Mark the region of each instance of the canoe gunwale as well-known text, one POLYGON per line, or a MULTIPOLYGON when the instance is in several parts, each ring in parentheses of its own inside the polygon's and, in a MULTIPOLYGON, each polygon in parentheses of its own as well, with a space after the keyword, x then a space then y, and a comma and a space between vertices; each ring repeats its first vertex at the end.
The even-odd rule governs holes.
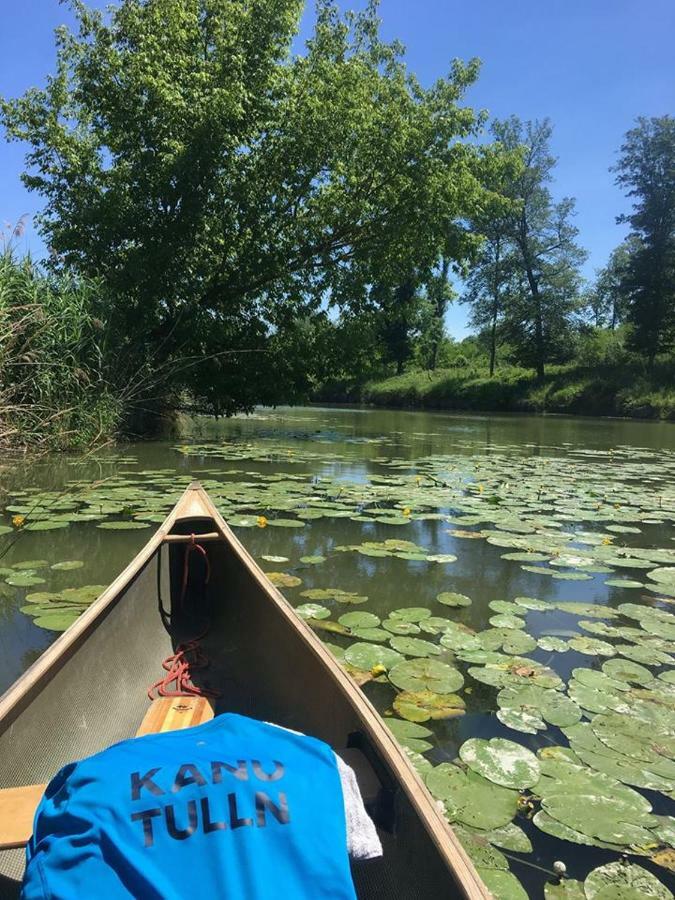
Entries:
POLYGON ((211 519, 217 531, 208 533, 208 541, 223 540, 239 558, 267 598, 284 618, 288 626, 300 635, 307 648, 329 672, 335 687, 356 712, 369 738, 382 754, 450 872, 459 894, 468 900, 489 900, 492 896, 458 839, 429 794, 422 780, 370 701, 340 665, 307 623, 296 614, 293 608, 267 577, 226 523, 208 495, 198 482, 193 482, 161 525, 133 559, 81 616, 45 650, 39 658, 0 698, 0 732, 6 730, 56 672, 61 668, 122 598, 123 593, 165 543, 191 541, 191 535, 170 535, 176 523, 199 519, 211 519))

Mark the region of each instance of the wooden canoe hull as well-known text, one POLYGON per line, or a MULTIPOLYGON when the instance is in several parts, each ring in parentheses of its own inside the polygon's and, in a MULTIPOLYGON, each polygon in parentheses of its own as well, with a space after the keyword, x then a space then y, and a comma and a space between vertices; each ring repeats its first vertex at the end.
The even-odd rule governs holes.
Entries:
MULTIPOLYGON (((368 863, 354 873, 359 897, 448 897, 485 898, 490 896, 476 870, 401 749, 368 699, 270 582, 226 524, 204 490, 194 483, 141 552, 67 632, 60 636, 0 700, 0 788, 45 782, 63 765, 133 735, 149 706, 145 689, 162 674, 161 660, 171 653, 176 641, 210 622, 204 645, 212 662, 202 678, 222 692, 215 710, 238 712, 299 730, 327 741, 338 751, 350 743, 360 745, 392 800, 391 820, 382 832, 385 859, 368 863), (212 576, 203 594, 186 597, 184 609, 178 608, 186 543, 176 539, 177 535, 210 533, 207 548, 212 576), (168 633, 159 611, 159 599, 166 609, 171 608, 175 625, 168 633)), ((0 897, 15 897, 23 865, 21 851, 1 851, 0 856, 0 897)))

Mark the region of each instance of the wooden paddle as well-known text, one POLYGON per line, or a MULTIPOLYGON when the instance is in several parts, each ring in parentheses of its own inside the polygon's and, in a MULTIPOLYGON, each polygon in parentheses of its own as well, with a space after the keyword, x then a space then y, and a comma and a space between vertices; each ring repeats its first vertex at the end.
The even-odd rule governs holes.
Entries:
MULTIPOLYGON (((46 788, 46 784, 35 784, 0 790, 0 850, 23 847, 31 837, 35 812, 46 788)), ((136 737, 154 733, 165 732, 198 725, 210 720, 214 717, 213 707, 207 697, 185 696, 183 697, 161 697, 154 700, 145 715, 136 733, 136 737)))

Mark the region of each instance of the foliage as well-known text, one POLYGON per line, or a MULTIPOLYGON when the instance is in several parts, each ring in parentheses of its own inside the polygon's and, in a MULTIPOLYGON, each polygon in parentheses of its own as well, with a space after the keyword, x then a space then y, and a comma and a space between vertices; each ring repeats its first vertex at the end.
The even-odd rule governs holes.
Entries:
POLYGON ((639 118, 635 127, 626 134, 619 160, 614 170, 617 174, 617 182, 633 200, 633 212, 617 219, 630 225, 632 242, 629 262, 622 279, 622 292, 628 303, 628 319, 633 328, 631 342, 634 349, 643 353, 652 364, 658 353, 672 349, 675 345, 675 117, 664 116, 660 118, 639 118))
POLYGON ((617 357, 624 362, 600 363, 588 347, 584 366, 576 363, 548 367, 544 379, 539 379, 531 369, 502 365, 491 378, 487 365, 438 369, 434 372, 422 371, 368 383, 358 396, 362 400, 380 406, 397 406, 418 408, 525 412, 550 412, 593 415, 612 415, 675 420, 675 358, 658 357, 650 371, 639 357, 632 357, 622 351, 617 357))
POLYGON ((512 211, 507 216, 506 233, 508 244, 515 256, 516 265, 504 321, 504 331, 521 364, 534 366, 539 377, 544 376, 546 362, 562 361, 568 356, 574 314, 579 306, 580 278, 578 268, 587 255, 576 243, 578 230, 572 223, 575 201, 568 197, 554 204, 548 187, 556 161, 550 152, 551 126, 548 121, 523 123, 516 117, 493 124, 493 134, 507 151, 514 152, 523 147, 523 167, 506 189, 506 196, 513 202, 512 211))
POLYGON ((108 348, 108 328, 105 319, 105 299, 100 285, 84 279, 45 277, 29 257, 18 261, 8 245, 0 257, 0 444, 16 446, 31 444, 51 448, 94 443, 110 438, 120 423, 123 405, 118 389, 109 380, 110 352, 108 348))
POLYGON ((612 330, 626 320, 628 303, 625 291, 625 285, 629 270, 632 255, 639 249, 639 242, 633 238, 625 241, 612 251, 606 266, 596 272, 596 282, 589 295, 589 304, 593 320, 596 327, 608 327, 612 330))
MULTIPOLYGON (((489 152, 464 141, 475 134, 479 118, 458 102, 478 73, 477 62, 453 64, 450 74, 425 89, 406 68, 400 45, 381 41, 375 1, 362 14, 341 16, 335 0, 318 0, 316 28, 303 56, 290 52, 302 7, 302 0, 202 0, 195 2, 128 0, 104 15, 71 0, 79 30, 57 32, 57 69, 44 88, 1 103, 2 118, 9 138, 28 142, 26 185, 46 200, 39 224, 59 269, 103 279, 116 300, 121 355, 126 355, 125 334, 163 366, 176 358, 206 362, 174 366, 175 381, 220 413, 301 395, 313 378, 300 363, 312 359, 314 318, 325 303, 356 308, 368 303, 371 285, 383 285, 385 307, 407 297, 406 280, 413 270, 425 278, 442 255, 462 261, 476 243, 463 224, 482 195, 480 172, 489 152)), ((396 361, 408 353, 397 316, 389 316, 389 355, 396 361)))

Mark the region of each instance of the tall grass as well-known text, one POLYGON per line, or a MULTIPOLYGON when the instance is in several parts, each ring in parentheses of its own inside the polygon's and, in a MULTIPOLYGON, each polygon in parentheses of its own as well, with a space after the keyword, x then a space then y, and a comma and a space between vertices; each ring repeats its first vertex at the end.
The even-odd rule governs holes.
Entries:
POLYGON ((29 258, 17 259, 10 245, 0 251, 0 446, 57 449, 76 446, 88 446, 108 440, 119 426, 123 414, 124 400, 108 378, 109 355, 106 351, 106 324, 97 313, 102 306, 97 285, 67 278, 51 278, 42 273, 29 258))

